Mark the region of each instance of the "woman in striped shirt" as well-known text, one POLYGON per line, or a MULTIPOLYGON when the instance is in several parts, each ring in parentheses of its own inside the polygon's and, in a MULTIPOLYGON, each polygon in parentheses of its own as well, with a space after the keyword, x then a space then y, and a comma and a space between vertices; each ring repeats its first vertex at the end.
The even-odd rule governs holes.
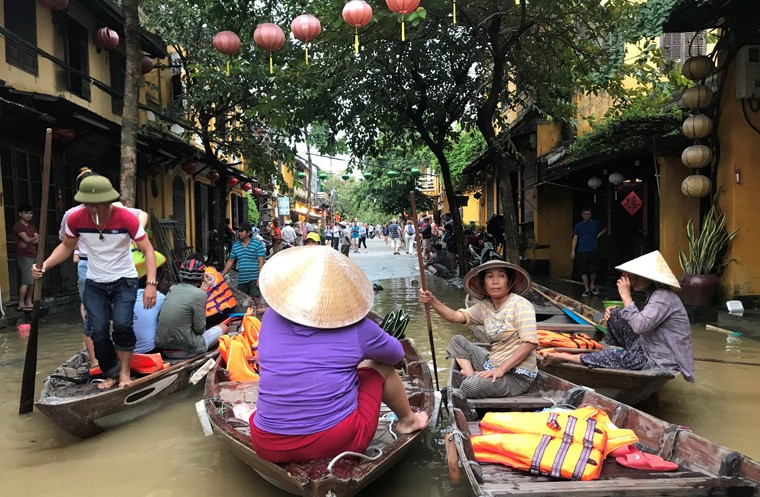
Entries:
POLYGON ((464 287, 468 294, 481 301, 469 308, 454 310, 437 300, 431 292, 420 290, 420 303, 430 303, 437 313, 449 322, 483 326, 491 345, 490 351, 475 344, 460 335, 454 336, 447 347, 447 357, 455 358, 464 376, 460 389, 470 398, 502 397, 520 395, 529 389, 537 375, 535 350, 538 344, 535 311, 532 304, 520 294, 530 288, 530 277, 522 268, 501 260, 492 260, 474 268, 464 277, 464 287))

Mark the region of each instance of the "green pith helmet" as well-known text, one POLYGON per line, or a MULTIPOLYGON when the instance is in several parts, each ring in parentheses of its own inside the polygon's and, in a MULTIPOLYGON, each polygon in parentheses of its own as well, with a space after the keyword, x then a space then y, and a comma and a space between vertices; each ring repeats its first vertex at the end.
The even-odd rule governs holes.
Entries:
POLYGON ((104 203, 110 203, 119 199, 120 195, 113 187, 108 179, 103 176, 90 176, 83 179, 80 184, 79 189, 74 198, 77 202, 89 204, 104 203))

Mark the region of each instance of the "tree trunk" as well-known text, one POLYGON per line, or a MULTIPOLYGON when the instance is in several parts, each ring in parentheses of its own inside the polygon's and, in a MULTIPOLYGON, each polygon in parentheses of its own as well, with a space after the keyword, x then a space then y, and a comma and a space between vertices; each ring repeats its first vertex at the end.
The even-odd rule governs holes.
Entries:
POLYGON ((138 127, 138 103, 142 81, 140 69, 141 56, 140 29, 138 14, 138 0, 122 0, 124 24, 126 53, 126 66, 123 104, 120 155, 120 192, 122 202, 128 206, 135 206, 135 186, 137 155, 136 150, 136 135, 138 127))
POLYGON ((500 196, 500 200, 505 223, 505 258, 510 262, 519 265, 519 241, 518 226, 516 214, 514 207, 513 188, 508 170, 509 159, 503 153, 493 150, 492 155, 499 184, 500 196))

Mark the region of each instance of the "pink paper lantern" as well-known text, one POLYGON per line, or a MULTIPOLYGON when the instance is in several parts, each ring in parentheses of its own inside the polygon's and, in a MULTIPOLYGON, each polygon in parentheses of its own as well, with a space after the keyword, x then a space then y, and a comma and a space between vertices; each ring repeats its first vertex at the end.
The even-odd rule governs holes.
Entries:
POLYGON ((318 18, 309 14, 303 14, 294 19, 291 24, 291 31, 295 37, 297 39, 305 43, 311 42, 319 36, 321 32, 321 24, 318 18))
POLYGON ((68 5, 69 1, 67 0, 39 0, 40 4, 47 9, 53 11, 58 11, 66 9, 68 5))
POLYGON ((214 37, 212 43, 216 50, 225 55, 233 55, 239 51, 241 44, 240 38, 233 31, 220 31, 214 37))
POLYGON ((285 44, 285 37, 284 33, 280 27, 273 23, 265 23, 258 25, 254 32, 254 42, 261 48, 269 52, 269 64, 270 74, 273 74, 273 65, 271 52, 278 50, 285 44))
POLYGON ((372 17, 372 8, 363 0, 350 0, 344 7, 342 13, 343 19, 350 25, 355 28, 355 53, 359 54, 358 28, 366 26, 370 21, 372 17))
POLYGON ((405 20, 404 16, 416 10, 419 5, 419 0, 386 0, 387 5, 391 11, 402 16, 401 19, 401 26, 402 30, 401 35, 401 40, 405 42, 405 20))
POLYGON ((195 162, 189 161, 187 161, 180 166, 183 171, 187 174, 194 174, 196 170, 196 166, 195 162))
POLYGON ((228 177, 227 186, 229 187, 233 187, 238 184, 239 180, 238 179, 234 177, 230 177, 229 179, 228 177))
POLYGON ((242 185, 242 189, 247 192, 250 192, 253 188, 252 184, 249 182, 247 182, 242 185))
POLYGON ((107 50, 113 50, 119 43, 119 36, 114 30, 107 27, 103 27, 95 31, 93 35, 93 43, 99 48, 107 50))

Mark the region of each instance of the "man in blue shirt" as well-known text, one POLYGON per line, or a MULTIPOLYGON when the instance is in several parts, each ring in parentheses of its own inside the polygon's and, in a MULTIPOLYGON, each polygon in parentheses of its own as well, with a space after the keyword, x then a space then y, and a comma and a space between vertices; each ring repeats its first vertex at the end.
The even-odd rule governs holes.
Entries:
POLYGON ((259 272, 264 263, 264 259, 266 255, 266 251, 262 242, 257 239, 251 238, 252 231, 250 223, 244 222, 239 229, 239 238, 233 246, 228 260, 221 274, 223 278, 231 269, 234 263, 238 260, 238 279, 237 288, 244 293, 250 295, 253 299, 256 307, 260 307, 260 292, 258 286, 258 280, 259 272))
POLYGON ((571 259, 576 262, 578 271, 581 273, 585 290, 582 295, 586 297, 593 295, 598 295, 599 291, 595 285, 596 274, 598 266, 598 239, 606 232, 606 228, 602 228, 601 223, 597 220, 592 219, 592 213, 590 208, 584 207, 582 211, 582 216, 583 220, 575 225, 573 232, 571 259))

